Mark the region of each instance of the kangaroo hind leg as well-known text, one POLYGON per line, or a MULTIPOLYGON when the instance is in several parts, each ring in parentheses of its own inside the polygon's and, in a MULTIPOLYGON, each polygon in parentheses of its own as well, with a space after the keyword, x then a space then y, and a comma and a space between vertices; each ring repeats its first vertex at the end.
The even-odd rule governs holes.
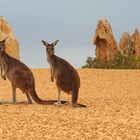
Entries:
POLYGON ((12 99, 11 103, 14 104, 16 104, 16 88, 12 87, 12 99))
POLYGON ((16 104, 16 88, 13 88, 12 86, 12 100, 10 101, 0 101, 0 104, 16 104))
POLYGON ((61 106, 61 99, 60 98, 61 94, 61 90, 58 86, 57 88, 58 92, 58 98, 57 102, 56 102, 53 104, 59 107, 61 106))
POLYGON ((30 96, 27 92, 25 93, 27 98, 28 104, 32 104, 32 101, 30 96))

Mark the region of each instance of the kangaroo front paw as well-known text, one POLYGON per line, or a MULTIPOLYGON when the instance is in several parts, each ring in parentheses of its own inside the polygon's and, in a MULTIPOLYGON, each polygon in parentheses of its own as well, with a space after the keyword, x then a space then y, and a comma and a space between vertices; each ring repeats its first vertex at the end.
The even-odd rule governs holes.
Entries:
POLYGON ((60 107, 61 105, 61 101, 58 101, 54 103, 54 105, 60 107))
POLYGON ((1 79, 6 80, 6 77, 4 76, 1 77, 3 78, 1 79))
POLYGON ((52 76, 51 75, 51 80, 53 83, 54 80, 52 76))

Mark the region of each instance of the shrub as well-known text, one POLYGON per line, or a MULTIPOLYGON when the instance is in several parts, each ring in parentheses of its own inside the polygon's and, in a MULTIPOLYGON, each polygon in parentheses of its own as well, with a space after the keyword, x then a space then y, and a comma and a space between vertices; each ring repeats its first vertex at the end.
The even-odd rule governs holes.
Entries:
POLYGON ((94 68, 94 61, 93 57, 87 57, 86 63, 83 67, 82 65, 82 68, 94 68))
POLYGON ((83 67, 82 65, 82 68, 94 68, 109 69, 140 69, 140 58, 137 58, 133 55, 125 56, 123 55, 119 52, 118 52, 114 61, 112 62, 107 63, 103 63, 97 60, 95 59, 97 58, 89 57, 87 58, 86 63, 83 67))

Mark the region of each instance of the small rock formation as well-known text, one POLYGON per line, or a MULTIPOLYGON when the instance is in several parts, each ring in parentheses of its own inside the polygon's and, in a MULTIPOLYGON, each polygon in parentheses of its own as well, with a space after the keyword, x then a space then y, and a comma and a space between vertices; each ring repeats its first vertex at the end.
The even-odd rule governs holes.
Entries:
POLYGON ((131 35, 129 33, 125 32, 122 36, 120 40, 119 47, 122 54, 127 57, 128 56, 134 53, 132 52, 133 46, 133 39, 131 35))
POLYGON ((101 62, 106 63, 110 62, 114 60, 117 52, 118 46, 114 38, 112 30, 110 25, 108 21, 104 18, 102 18, 99 22, 97 26, 95 35, 93 43, 96 45, 96 59, 100 61, 101 62))
POLYGON ((133 55, 140 58, 140 34, 138 30, 139 29, 136 29, 133 35, 133 55))
POLYGON ((6 21, 5 20, 1 15, 0 18, 0 41, 5 40, 3 39, 7 38, 6 41, 6 52, 10 55, 18 59, 20 59, 19 54, 19 44, 16 38, 13 33, 11 28, 8 22, 6 21))

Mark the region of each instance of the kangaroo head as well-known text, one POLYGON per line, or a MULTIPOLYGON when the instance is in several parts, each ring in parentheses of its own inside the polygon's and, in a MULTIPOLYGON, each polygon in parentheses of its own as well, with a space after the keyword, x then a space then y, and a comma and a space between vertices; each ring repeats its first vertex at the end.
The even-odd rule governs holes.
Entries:
POLYGON ((43 45, 46 46, 46 51, 47 55, 52 56, 50 55, 54 55, 54 51, 55 51, 54 47, 55 47, 59 40, 57 40, 51 44, 47 43, 47 42, 42 40, 43 45))

